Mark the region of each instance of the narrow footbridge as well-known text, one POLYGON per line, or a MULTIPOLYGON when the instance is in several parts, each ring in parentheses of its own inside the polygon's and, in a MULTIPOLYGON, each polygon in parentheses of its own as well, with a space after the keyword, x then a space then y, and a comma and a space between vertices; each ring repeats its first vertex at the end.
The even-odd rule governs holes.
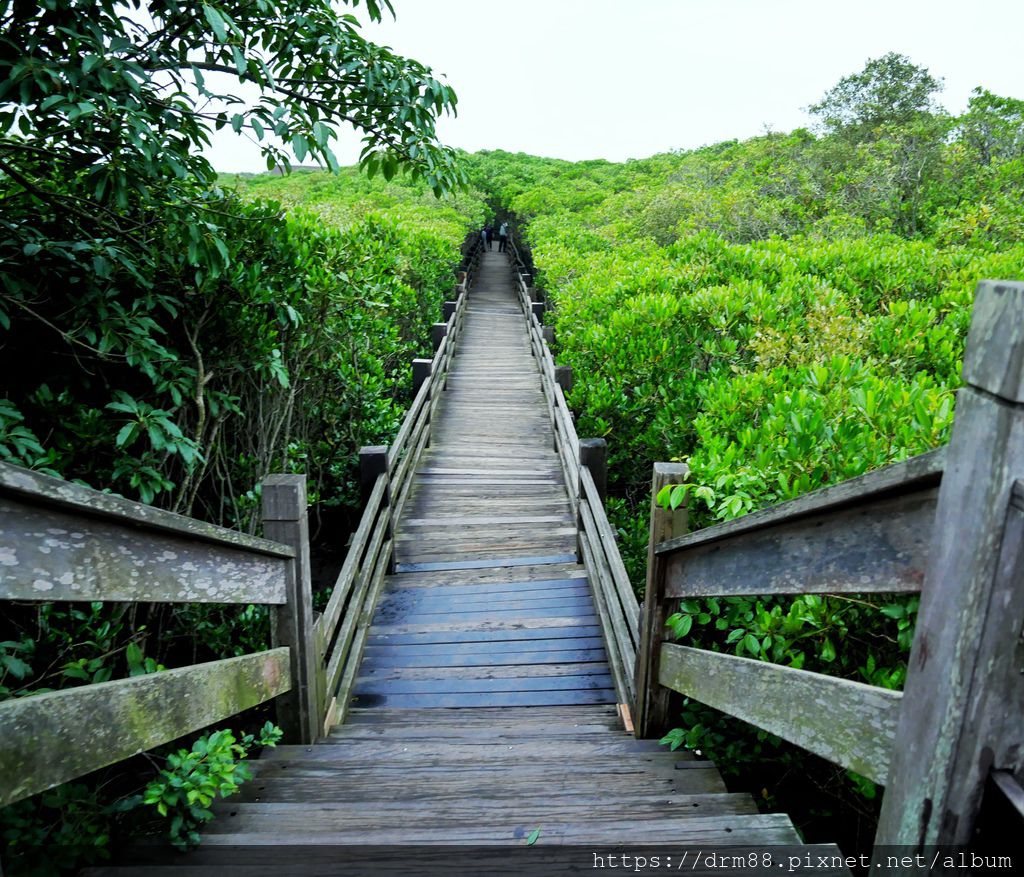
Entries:
MULTIPOLYGON (((578 439, 565 398, 573 375, 553 361, 543 300, 517 256, 474 250, 434 335, 435 355, 413 363, 414 400, 394 444, 360 454, 365 510, 325 611, 312 612, 304 477, 272 476, 263 485, 265 539, 255 539, 9 466, 0 466, 0 599, 261 603, 273 607, 274 648, 252 655, 0 703, 0 804, 21 799, 274 699, 287 742, 264 752, 240 794, 220 803, 199 850, 184 858, 141 844, 122 862, 90 874, 214 873, 231 864, 251 873, 337 873, 338 848, 599 846, 607 851, 654 844, 759 850, 802 842, 786 814, 761 814, 750 795, 728 792, 715 766, 696 753, 670 751, 653 740, 671 723, 673 691, 697 698, 889 786, 880 840, 914 845, 965 841, 984 813, 1020 812, 1022 678, 1010 659, 1024 619, 1024 598, 1013 577, 1024 562, 1024 390, 1024 284, 981 285, 952 446, 709 530, 685 534, 685 511, 666 512, 653 497, 688 476, 683 464, 654 465, 647 601, 637 603, 604 511, 604 441, 578 439), (915 592, 925 591, 907 693, 661 641, 665 618, 680 599, 755 594, 915 592), (946 822, 934 827, 930 814, 937 799, 947 802, 946 822), (953 604, 965 630, 950 629, 953 604), (963 819, 952 840, 949 812, 963 819), (988 746, 985 766, 970 753, 988 746), (967 701, 983 703, 965 718, 967 701)), ((815 874, 847 873, 839 864, 815 874)))

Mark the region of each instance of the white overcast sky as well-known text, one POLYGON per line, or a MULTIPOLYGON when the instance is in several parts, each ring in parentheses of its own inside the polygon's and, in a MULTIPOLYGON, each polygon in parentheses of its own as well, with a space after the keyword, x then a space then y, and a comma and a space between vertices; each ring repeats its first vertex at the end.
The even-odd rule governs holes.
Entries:
MULTIPOLYGON (((595 158, 621 160, 811 124, 804 110, 843 76, 860 70, 868 59, 896 50, 946 80, 941 100, 954 113, 964 108, 972 88, 981 85, 1000 95, 1024 98, 1024 0, 717 0, 393 0, 398 20, 363 27, 367 37, 428 65, 447 78, 459 96, 459 117, 442 119, 438 129, 444 143, 471 151, 496 148, 575 160, 595 158)), ((228 131, 219 132, 208 155, 220 171, 262 171, 266 166, 256 147, 228 131)), ((343 164, 356 162, 359 146, 357 135, 346 133, 335 151, 343 164)))

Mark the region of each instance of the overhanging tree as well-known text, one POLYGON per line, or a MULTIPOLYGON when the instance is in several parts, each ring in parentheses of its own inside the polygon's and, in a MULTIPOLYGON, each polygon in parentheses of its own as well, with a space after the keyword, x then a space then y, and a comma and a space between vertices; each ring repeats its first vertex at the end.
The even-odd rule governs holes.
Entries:
MULTIPOLYGON (((318 264, 281 225, 274 235, 274 209, 253 210, 215 187, 216 173, 202 153, 214 129, 227 126, 261 144, 270 166, 288 163, 288 151, 337 167, 332 148, 352 125, 362 138, 364 168, 389 178, 403 169, 440 194, 464 182, 454 151, 437 142, 437 117, 456 108, 456 95, 425 66, 366 40, 355 17, 328 0, 213 0, 195 5, 158 0, 6 0, 0 7, 0 369, 6 378, 0 405, 0 457, 79 477, 187 511, 213 442, 225 438, 219 422, 236 408, 241 394, 228 378, 249 374, 255 399, 269 398, 260 388, 288 386, 286 424, 296 403, 285 343, 304 319, 294 306, 316 297, 303 272, 318 264)), ((390 0, 344 0, 376 21, 392 9, 390 0)), ((276 444, 261 457, 283 466, 290 432, 284 427, 276 444)))

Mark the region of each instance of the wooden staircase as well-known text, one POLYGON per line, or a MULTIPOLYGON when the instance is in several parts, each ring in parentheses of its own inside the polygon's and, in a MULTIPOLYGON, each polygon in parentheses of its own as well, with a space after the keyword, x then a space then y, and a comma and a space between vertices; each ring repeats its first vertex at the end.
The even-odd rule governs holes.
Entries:
MULTIPOLYGON (((346 721, 312 746, 282 745, 265 751, 240 795, 218 804, 200 849, 178 862, 203 875, 230 863, 278 867, 273 873, 313 873, 312 850, 335 864, 359 847, 375 870, 405 849, 411 861, 426 847, 572 847, 560 864, 593 867, 578 845, 625 848, 631 845, 800 845, 800 840, 787 815, 760 814, 750 795, 729 793, 713 763, 635 737, 624 731, 587 569, 576 560, 576 525, 541 388, 541 377, 503 255, 486 253, 473 291, 443 397, 432 414, 430 445, 422 455, 395 531, 395 573, 386 579, 368 634, 346 721)), ((91 874, 152 873, 171 863, 153 851, 137 850, 133 861, 91 874)))

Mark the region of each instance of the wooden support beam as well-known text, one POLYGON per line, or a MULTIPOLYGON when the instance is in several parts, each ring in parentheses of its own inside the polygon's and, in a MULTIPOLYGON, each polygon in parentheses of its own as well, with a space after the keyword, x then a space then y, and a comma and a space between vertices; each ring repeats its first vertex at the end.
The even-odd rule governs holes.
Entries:
POLYGON ((989 771, 1004 770, 1019 776, 1024 769, 1024 652, 1020 643, 1024 624, 1024 407, 1024 282, 982 281, 978 286, 962 371, 967 386, 958 392, 955 418, 939 500, 921 604, 908 669, 903 708, 875 845, 906 844, 911 851, 937 844, 961 845, 971 841, 989 771))
POLYGON ((430 334, 432 346, 435 351, 439 348, 443 340, 448 334, 448 323, 434 323, 431 327, 430 334))
POLYGON ((579 439, 579 460, 580 466, 588 466, 602 503, 605 501, 607 488, 607 443, 605 439, 599 438, 579 439))
POLYGON ((553 346, 555 341, 555 334, 554 327, 548 325, 544 325, 541 330, 543 339, 545 343, 549 348, 553 346))
POLYGON ((531 306, 531 312, 537 319, 539 323, 543 324, 543 319, 547 308, 545 303, 541 302, 534 302, 531 306))
MULTIPOLYGON (((364 504, 377 485, 378 478, 383 477, 386 482, 381 500, 382 512, 386 520, 385 535, 386 540, 392 540, 394 533, 394 522, 391 516, 392 495, 389 481, 388 458, 388 446, 365 446, 359 451, 360 471, 360 480, 364 498, 364 504)), ((393 558, 387 569, 389 575, 394 571, 393 558)))
POLYGON ((766 662, 672 644, 663 644, 660 649, 659 684, 755 725, 881 784, 886 780, 902 695, 895 691, 766 662))
POLYGON ((445 301, 442 306, 442 312, 443 322, 447 324, 455 313, 457 308, 457 301, 445 301))
POLYGON ((560 365, 556 365, 554 374, 555 382, 561 387, 564 394, 568 394, 571 390, 573 386, 573 371, 570 366, 560 365))
POLYGON ((288 691, 290 683, 289 649, 278 649, 130 678, 11 699, 0 704, 0 727, 4 728, 0 749, 0 807, 25 798, 216 723, 288 691))
POLYGON ((268 476, 261 485, 263 529, 267 537, 292 547, 296 554, 288 564, 286 576, 286 602, 274 610, 271 617, 272 642, 276 646, 287 646, 290 650, 291 685, 289 695, 277 702, 278 723, 286 733, 286 739, 299 743, 310 743, 315 741, 323 723, 321 708, 323 701, 322 665, 315 635, 312 601, 306 475, 280 474, 268 476))
POLYGON ((432 371, 432 359, 418 358, 413 360, 412 367, 412 388, 414 397, 419 391, 421 386, 430 378, 432 371))
POLYGON ((658 683, 659 663, 666 619, 669 613, 665 592, 665 560, 655 553, 657 544, 684 534, 687 524, 687 514, 685 504, 673 511, 666 511, 657 501, 657 496, 665 486, 686 482, 689 472, 686 464, 657 462, 653 467, 651 490, 647 577, 640 619, 640 636, 635 667, 635 702, 633 706, 633 722, 637 738, 649 738, 660 732, 666 723, 670 692, 658 683))

